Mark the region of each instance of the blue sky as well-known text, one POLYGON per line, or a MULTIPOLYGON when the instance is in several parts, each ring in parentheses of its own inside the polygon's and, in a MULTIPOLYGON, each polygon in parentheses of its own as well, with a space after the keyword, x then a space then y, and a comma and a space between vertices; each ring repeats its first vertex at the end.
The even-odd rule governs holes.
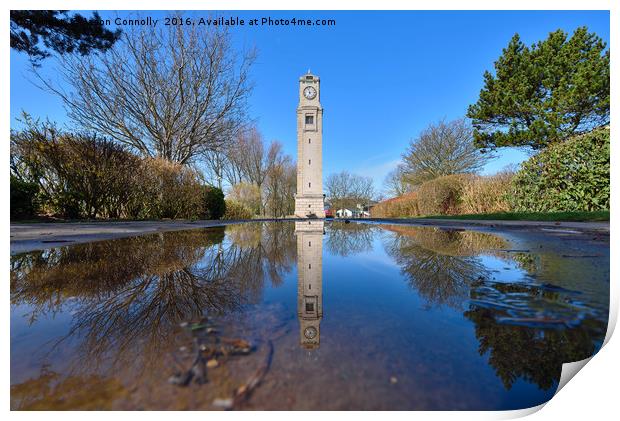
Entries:
MULTIPOLYGON (((362 12, 343 11, 217 12, 227 16, 238 16, 247 20, 267 16, 275 18, 327 18, 336 20, 336 25, 328 27, 237 27, 230 30, 237 48, 257 47, 258 57, 251 74, 256 87, 250 100, 251 114, 267 140, 279 140, 293 157, 296 153, 297 78, 309 69, 321 77, 321 98, 324 109, 323 159, 324 175, 344 170, 373 177, 376 188, 381 188, 386 174, 395 167, 411 139, 430 123, 464 116, 468 105, 474 103, 482 86, 482 75, 485 70, 492 70, 493 64, 514 33, 518 33, 528 45, 545 38, 548 33, 560 28, 570 33, 576 28, 585 25, 609 43, 609 13, 605 11, 424 11, 401 12, 377 11, 362 12)), ((11 50, 11 125, 16 126, 15 118, 24 110, 37 117, 49 118, 62 123, 67 121, 61 102, 55 97, 32 85, 26 57, 11 50)), ((484 173, 493 173, 511 163, 518 163, 527 158, 526 151, 501 150, 499 157, 485 166, 484 173)), ((102 16, 129 16, 130 12, 101 12, 102 16)), ((140 13, 160 18, 166 13, 145 11, 140 13)), ((43 63, 45 73, 53 70, 53 61, 43 63)), ((193 15, 209 17, 208 10, 193 15)))

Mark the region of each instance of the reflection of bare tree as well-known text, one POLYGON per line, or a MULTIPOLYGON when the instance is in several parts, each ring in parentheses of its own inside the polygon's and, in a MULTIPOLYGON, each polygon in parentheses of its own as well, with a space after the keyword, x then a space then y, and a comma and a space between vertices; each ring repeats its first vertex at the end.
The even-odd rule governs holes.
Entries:
POLYGON ((240 245, 232 241, 224 241, 224 228, 169 233, 84 244, 15 256, 11 263, 11 304, 27 304, 33 308, 31 322, 36 322, 38 315, 50 312, 72 310, 73 319, 70 331, 65 339, 80 338, 82 364, 94 365, 106 355, 118 363, 139 358, 147 365, 148 359, 160 356, 162 350, 172 346, 171 334, 181 321, 199 318, 207 312, 211 315, 226 313, 259 299, 266 277, 281 277, 294 263, 294 240, 292 227, 264 229, 262 223, 239 226, 250 238, 258 232, 258 243, 240 245), (290 253, 273 248, 285 247, 288 241, 290 253))
POLYGON ((467 231, 448 231, 425 227, 405 226, 393 226, 386 227, 397 234, 387 241, 385 247, 388 254, 392 256, 413 288, 431 304, 445 304, 458 307, 467 299, 471 282, 486 274, 486 270, 474 255, 482 251, 503 246, 506 242, 498 237, 483 233, 467 231))
POLYGON ((296 242, 294 235, 294 224, 284 223, 274 223, 266 225, 267 234, 264 238, 264 246, 269 257, 266 261, 266 270, 274 286, 282 284, 284 275, 290 272, 296 264, 297 253, 296 242))
MULTIPOLYGON (((481 289, 473 288, 471 294, 472 303, 464 315, 476 325, 476 336, 480 343, 479 350, 480 356, 489 353, 488 361, 502 381, 506 389, 510 389, 516 380, 521 378, 545 390, 556 387, 561 375, 562 363, 576 361, 592 356, 596 349, 595 343, 602 343, 606 329, 605 322, 587 315, 576 325, 567 326, 561 321, 566 317, 540 317, 535 310, 530 318, 520 317, 519 324, 507 323, 505 319, 511 319, 510 303, 518 299, 518 301, 540 299, 542 294, 550 307, 555 302, 560 303, 559 308, 565 307, 566 296, 553 292, 542 292, 534 286, 522 286, 510 284, 498 284, 481 283, 481 289), (489 298, 489 290, 495 290, 501 294, 502 300, 495 305, 489 298)), ((515 306, 521 310, 527 306, 515 306)))
POLYGON ((29 253, 16 256, 11 258, 11 303, 16 304, 26 303, 34 308, 33 314, 42 314, 61 310, 63 305, 73 305, 76 300, 81 304, 89 302, 104 302, 112 297, 124 297, 147 292, 151 295, 165 296, 171 284, 165 280, 174 274, 197 264, 207 253, 217 251, 224 235, 223 228, 181 232, 170 234, 160 234, 84 244, 29 253))
POLYGON ((227 230, 234 244, 252 251, 252 257, 249 261, 247 267, 251 269, 255 280, 261 283, 261 288, 265 277, 268 277, 274 286, 280 285, 283 281, 283 277, 292 270, 296 262, 296 248, 293 224, 280 222, 275 222, 268 224, 259 223, 255 224, 231 225, 227 230))
POLYGON ((338 255, 344 257, 372 250, 373 246, 372 244, 376 227, 368 224, 358 223, 352 223, 348 224, 341 222, 335 222, 327 224, 325 245, 331 254, 338 255))

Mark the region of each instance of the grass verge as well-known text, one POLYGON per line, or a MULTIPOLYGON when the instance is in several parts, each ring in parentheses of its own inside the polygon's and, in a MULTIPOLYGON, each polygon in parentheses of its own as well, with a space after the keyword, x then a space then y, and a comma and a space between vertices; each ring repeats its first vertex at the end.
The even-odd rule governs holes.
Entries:
POLYGON ((531 212, 512 212, 500 213, 478 214, 454 215, 448 215, 426 216, 422 218, 426 219, 444 219, 467 220, 513 220, 536 221, 609 221, 610 211, 596 211, 594 212, 553 212, 549 213, 531 212))

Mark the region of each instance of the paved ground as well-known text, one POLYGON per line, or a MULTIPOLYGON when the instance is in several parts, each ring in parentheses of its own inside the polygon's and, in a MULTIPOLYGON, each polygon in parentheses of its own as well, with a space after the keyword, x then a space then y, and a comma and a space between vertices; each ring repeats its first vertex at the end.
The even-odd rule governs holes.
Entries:
POLYGON ((18 223, 10 225, 11 247, 11 254, 63 245, 113 239, 151 233, 182 230, 223 225, 241 222, 225 221, 130 221, 126 222, 82 222, 60 223, 18 223))
MULTIPOLYGON (((247 221, 130 221, 128 222, 82 222, 60 223, 16 223, 10 225, 11 247, 11 254, 71 244, 113 239, 157 232, 173 231, 224 225, 235 223, 241 223, 247 221)), ((545 222, 523 221, 473 221, 438 219, 365 219, 362 221, 420 225, 430 225, 444 227, 465 229, 476 227, 483 227, 487 230, 506 230, 545 231, 572 233, 579 234, 589 232, 595 232, 605 235, 609 235, 609 222, 545 222)))

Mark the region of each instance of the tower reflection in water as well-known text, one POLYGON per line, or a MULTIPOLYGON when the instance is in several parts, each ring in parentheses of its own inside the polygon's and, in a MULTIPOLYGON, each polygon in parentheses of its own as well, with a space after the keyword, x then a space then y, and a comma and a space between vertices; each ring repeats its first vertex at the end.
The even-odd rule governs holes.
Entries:
POLYGON ((317 349, 320 345, 320 324, 323 314, 322 291, 322 243, 324 232, 324 220, 312 220, 295 222, 295 231, 297 238, 297 255, 298 271, 297 308, 300 330, 300 345, 306 349, 317 349))

